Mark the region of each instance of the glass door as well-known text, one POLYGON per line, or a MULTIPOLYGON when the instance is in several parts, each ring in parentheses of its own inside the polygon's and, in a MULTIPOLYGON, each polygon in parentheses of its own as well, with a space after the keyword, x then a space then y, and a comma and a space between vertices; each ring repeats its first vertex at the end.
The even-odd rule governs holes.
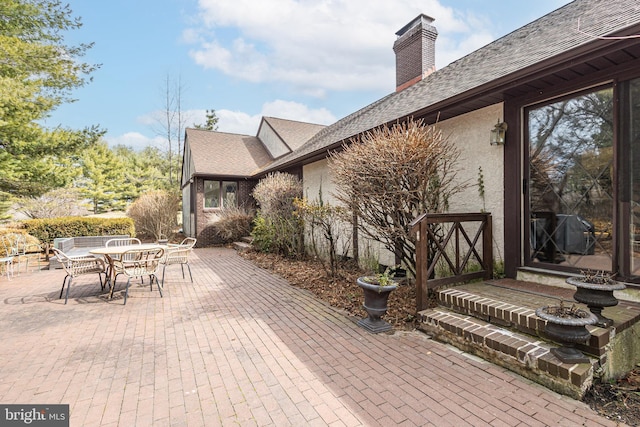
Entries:
POLYGON ((562 270, 587 269, 613 271, 614 194, 613 109, 613 87, 607 87, 525 109, 526 133, 528 148, 526 202, 529 221, 529 250, 525 260, 527 265, 547 264, 562 270))

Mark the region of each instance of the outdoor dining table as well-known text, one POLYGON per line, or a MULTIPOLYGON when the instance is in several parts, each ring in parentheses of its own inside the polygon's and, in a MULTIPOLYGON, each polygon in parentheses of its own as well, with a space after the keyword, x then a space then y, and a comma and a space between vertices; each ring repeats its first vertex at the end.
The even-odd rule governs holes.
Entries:
POLYGON ((145 250, 159 248, 166 249, 167 245, 162 245, 157 243, 155 244, 138 244, 118 246, 106 246, 92 249, 88 252, 94 255, 102 255, 109 265, 110 277, 107 277, 110 287, 109 298, 112 299, 115 283, 115 278, 116 274, 115 269, 115 261, 120 259, 125 252, 132 250, 145 250))

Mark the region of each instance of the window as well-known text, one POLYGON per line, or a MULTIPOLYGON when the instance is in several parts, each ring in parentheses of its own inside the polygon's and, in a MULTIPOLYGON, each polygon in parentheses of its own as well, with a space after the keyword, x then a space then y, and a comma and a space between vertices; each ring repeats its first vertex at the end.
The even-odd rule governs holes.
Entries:
POLYGON ((237 182, 229 181, 220 181, 204 180, 204 208, 237 207, 237 182))

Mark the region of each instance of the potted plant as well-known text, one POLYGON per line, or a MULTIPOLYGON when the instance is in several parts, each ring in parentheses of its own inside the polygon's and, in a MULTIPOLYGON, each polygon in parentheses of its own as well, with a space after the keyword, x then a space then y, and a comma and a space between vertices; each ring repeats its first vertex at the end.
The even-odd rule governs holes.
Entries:
POLYGON ((384 272, 369 276, 362 276, 357 279, 357 284, 363 289, 364 295, 364 308, 368 314, 367 318, 358 321, 358 325, 373 333, 378 333, 390 330, 392 326, 380 318, 387 312, 387 305, 389 294, 396 289, 398 285, 393 278, 393 273, 391 268, 387 268, 384 272))
POLYGON ((612 293, 617 290, 621 290, 627 288, 624 284, 614 279, 614 275, 606 273, 603 271, 594 272, 589 270, 582 271, 580 276, 567 278, 566 282, 576 287, 577 289, 574 295, 574 299, 579 302, 586 304, 591 312, 598 318, 596 325, 600 327, 606 328, 613 325, 613 320, 605 317, 601 314, 603 308, 618 305, 618 300, 612 293))
POLYGON ((561 301, 559 305, 541 307, 536 310, 536 315, 546 321, 545 332, 548 337, 562 344, 561 347, 551 349, 551 353, 564 363, 588 363, 589 359, 581 352, 575 348, 575 344, 579 343, 583 344, 590 338, 590 332, 586 329, 586 325, 596 324, 597 318, 594 314, 579 308, 574 305, 568 307, 561 301))

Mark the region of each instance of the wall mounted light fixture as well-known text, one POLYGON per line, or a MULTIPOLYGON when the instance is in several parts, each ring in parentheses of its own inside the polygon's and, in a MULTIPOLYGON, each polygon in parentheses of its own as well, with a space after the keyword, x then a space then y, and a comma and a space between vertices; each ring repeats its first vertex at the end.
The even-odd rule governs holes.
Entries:
POLYGON ((497 123, 491 131, 490 138, 490 145, 502 145, 505 143, 505 139, 506 131, 508 127, 507 123, 502 122, 498 119, 497 123))

